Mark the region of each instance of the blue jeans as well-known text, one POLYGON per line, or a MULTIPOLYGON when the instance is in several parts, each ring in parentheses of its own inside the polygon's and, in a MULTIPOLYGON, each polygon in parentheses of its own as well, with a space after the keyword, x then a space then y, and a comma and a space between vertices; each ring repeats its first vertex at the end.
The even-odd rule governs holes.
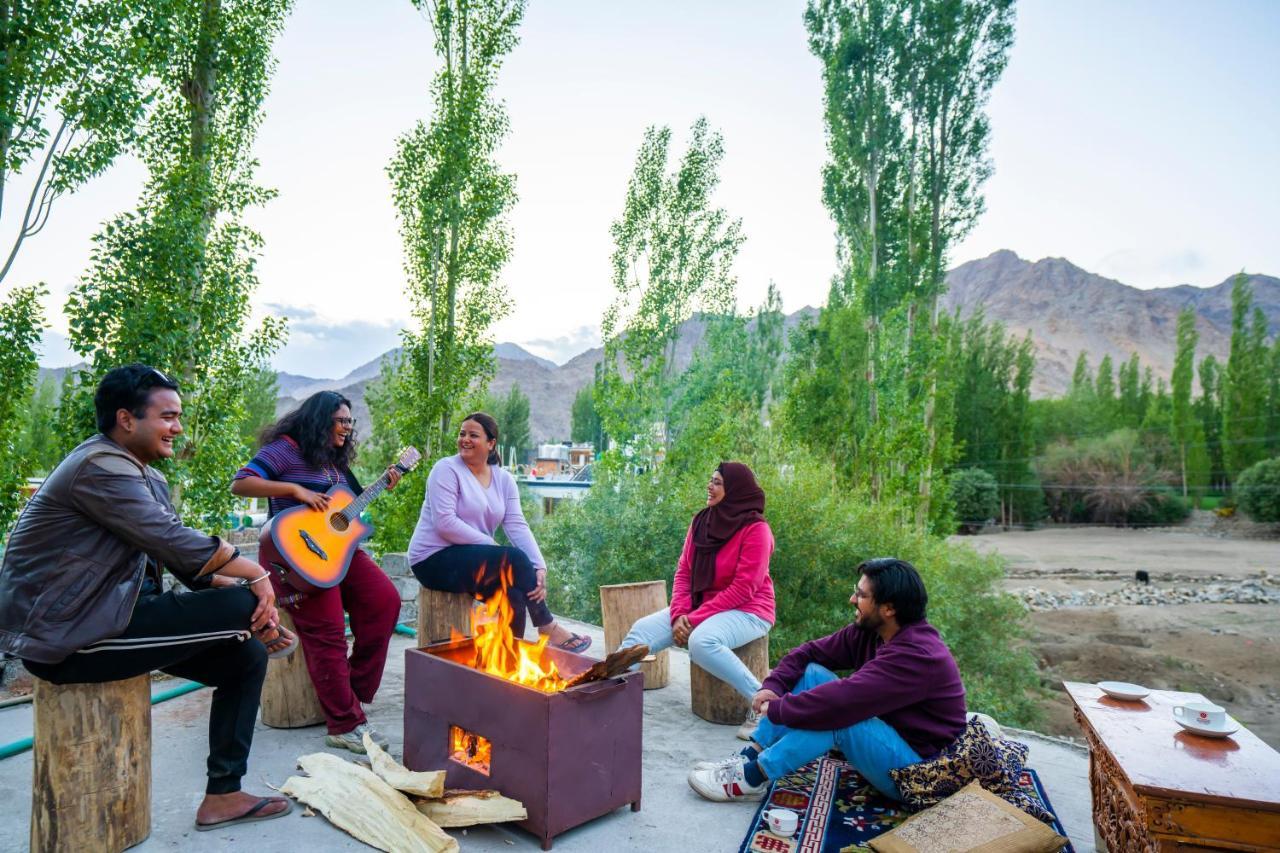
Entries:
MULTIPOLYGON (((763 718, 751 740, 763 748, 758 759, 759 766, 770 779, 776 780, 837 747, 852 765, 879 791, 895 800, 902 799, 888 772, 918 762, 922 759, 890 725, 876 716, 842 729, 824 731, 793 729, 763 718)), ((817 664, 810 663, 791 693, 798 693, 839 678, 833 672, 817 664)))
MULTIPOLYGON (((692 661, 712 675, 728 684, 749 700, 760 688, 760 683, 747 667, 731 650, 766 635, 771 628, 770 624, 757 616, 736 610, 731 610, 715 614, 702 622, 692 631, 688 641, 688 650, 692 661)), ((619 646, 620 649, 645 644, 654 655, 674 643, 669 607, 637 620, 619 646)))

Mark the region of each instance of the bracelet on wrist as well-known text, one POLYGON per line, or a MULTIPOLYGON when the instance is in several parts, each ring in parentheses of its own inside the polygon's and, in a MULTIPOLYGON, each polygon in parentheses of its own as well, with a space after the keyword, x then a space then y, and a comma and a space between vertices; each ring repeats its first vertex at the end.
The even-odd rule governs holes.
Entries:
POLYGON ((241 580, 242 585, 247 586, 251 586, 269 578, 270 576, 269 572, 265 572, 257 578, 241 580))

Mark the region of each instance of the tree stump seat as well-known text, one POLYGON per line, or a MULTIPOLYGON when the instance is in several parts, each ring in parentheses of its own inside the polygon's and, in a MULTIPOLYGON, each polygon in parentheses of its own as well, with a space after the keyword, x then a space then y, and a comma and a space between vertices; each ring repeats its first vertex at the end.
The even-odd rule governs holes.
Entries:
POLYGON ((416 624, 418 649, 436 643, 450 641, 451 631, 466 637, 471 636, 471 616, 475 597, 468 593, 450 593, 423 587, 418 594, 418 612, 416 624))
MULTIPOLYGON (((269 660, 267 673, 262 690, 260 705, 262 723, 274 728, 296 728, 316 725, 325 722, 325 717, 307 668, 304 651, 300 645, 287 657, 269 660)), ((284 607, 279 612, 281 625, 296 634, 297 630, 291 617, 284 607)))
MULTIPOLYGON (((690 687, 692 711, 697 716, 709 722, 728 725, 738 725, 743 722, 750 708, 749 700, 743 697, 732 687, 691 662, 690 667, 690 687)), ((759 680, 763 680, 769 672, 769 651, 768 634, 735 649, 734 652, 759 680)))
MULTIPOLYGON (((637 620, 668 606, 665 580, 599 586, 606 655, 617 648, 637 620)), ((645 690, 667 687, 669 679, 668 651, 664 650, 641 663, 645 690)))
POLYGON ((151 813, 151 753, 150 674, 96 684, 56 685, 37 678, 34 682, 34 755, 30 841, 32 853, 94 850, 115 853, 140 843, 149 836, 151 813))

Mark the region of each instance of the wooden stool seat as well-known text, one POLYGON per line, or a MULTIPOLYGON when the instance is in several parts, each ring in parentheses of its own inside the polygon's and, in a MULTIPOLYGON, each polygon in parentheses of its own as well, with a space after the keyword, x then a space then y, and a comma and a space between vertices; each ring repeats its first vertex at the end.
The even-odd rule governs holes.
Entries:
MULTIPOLYGON (((294 728, 312 726, 325 722, 325 717, 306 666, 304 650, 299 646, 288 657, 268 660, 268 668, 261 695, 260 706, 262 723, 275 728, 294 728)), ((296 635, 297 630, 291 617, 285 608, 279 608, 280 624, 296 635)))
MULTIPOLYGON (((661 580, 642 582, 599 586, 605 638, 605 654, 615 651, 637 620, 667 607, 666 582, 661 580)), ((655 655, 647 656, 641 664, 645 690, 667 687, 669 679, 668 650, 663 650, 655 655)))
POLYGON ((151 812, 151 747, 150 674, 97 684, 55 685, 37 678, 34 683, 34 757, 30 843, 33 853, 60 851, 120 851, 139 843, 149 836, 151 812))
POLYGON ((471 636, 471 616, 475 598, 472 594, 444 592, 423 587, 418 594, 418 613, 416 623, 418 648, 431 644, 450 641, 451 631, 466 637, 471 636))
MULTIPOLYGON (((703 719, 716 724, 738 725, 743 722, 750 708, 749 700, 743 697, 732 687, 691 662, 690 673, 691 706, 694 714, 703 719)), ((769 673, 769 651, 768 634, 735 649, 734 652, 759 680, 763 680, 769 673)))

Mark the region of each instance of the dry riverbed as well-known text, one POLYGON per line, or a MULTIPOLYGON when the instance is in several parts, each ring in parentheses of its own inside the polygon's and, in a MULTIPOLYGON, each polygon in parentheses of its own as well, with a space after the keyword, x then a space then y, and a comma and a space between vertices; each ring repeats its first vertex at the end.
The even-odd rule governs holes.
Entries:
POLYGON ((1029 603, 1032 639, 1040 662, 1042 681, 1052 692, 1043 706, 1047 733, 1079 736, 1061 681, 1122 680, 1147 686, 1198 692, 1219 703, 1270 745, 1280 749, 1280 540, 1257 538, 1259 530, 1248 528, 1243 537, 1227 526, 1202 524, 1196 527, 1150 530, 1083 528, 991 533, 956 538, 984 552, 1000 552, 1009 563, 1004 587, 1029 603), (1149 584, 1134 580, 1138 570, 1148 572, 1149 584))

